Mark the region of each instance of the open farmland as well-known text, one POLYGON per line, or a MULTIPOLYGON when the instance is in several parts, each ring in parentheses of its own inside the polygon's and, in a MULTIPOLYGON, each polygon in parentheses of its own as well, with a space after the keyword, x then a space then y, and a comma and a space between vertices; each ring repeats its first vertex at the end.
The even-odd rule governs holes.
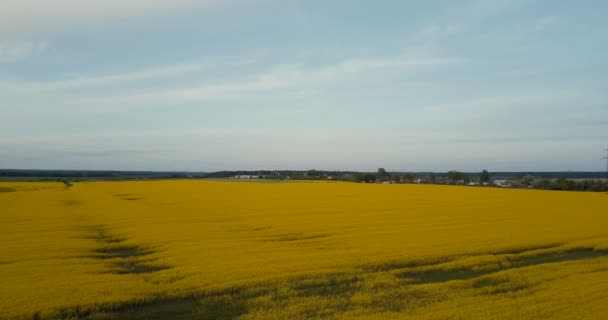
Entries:
POLYGON ((0 183, 0 319, 9 319, 471 319, 605 319, 608 309, 608 195, 604 193, 584 193, 418 185, 390 185, 316 182, 265 183, 244 183, 220 181, 157 181, 77 183, 69 188, 59 183, 0 183))

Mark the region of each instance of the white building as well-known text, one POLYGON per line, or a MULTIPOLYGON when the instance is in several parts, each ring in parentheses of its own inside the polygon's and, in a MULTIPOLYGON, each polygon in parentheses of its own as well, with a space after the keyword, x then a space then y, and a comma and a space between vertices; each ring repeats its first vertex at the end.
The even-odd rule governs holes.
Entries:
POLYGON ((256 179, 260 177, 256 175, 237 175, 233 177, 235 178, 233 179, 256 179))
POLYGON ((494 184, 499 187, 509 187, 511 186, 507 184, 507 180, 494 180, 494 184))

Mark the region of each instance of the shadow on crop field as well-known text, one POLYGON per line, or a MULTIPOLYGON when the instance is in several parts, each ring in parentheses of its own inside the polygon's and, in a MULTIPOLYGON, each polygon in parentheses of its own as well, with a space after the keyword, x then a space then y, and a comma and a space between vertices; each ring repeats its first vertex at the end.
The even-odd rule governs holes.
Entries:
POLYGON ((132 244, 127 244, 127 238, 113 234, 111 230, 108 226, 100 225, 92 225, 78 228, 83 234, 80 238, 86 238, 94 241, 98 246, 92 249, 87 256, 94 259, 103 260, 109 267, 108 273, 127 274, 152 273, 171 268, 168 266, 155 263, 157 259, 150 256, 160 251, 159 249, 132 244))
MULTIPOLYGON (((555 244, 541 246, 509 249, 491 253, 485 252, 459 256, 439 257, 429 259, 360 266, 352 271, 340 273, 328 273, 269 280, 246 286, 236 286, 221 290, 202 292, 188 296, 168 298, 158 297, 143 301, 59 311, 51 319, 94 319, 103 320, 126 319, 237 319, 243 316, 263 320, 270 313, 275 318, 304 319, 318 319, 335 318, 344 313, 365 310, 369 313, 396 312, 407 314, 449 299, 451 290, 460 290, 463 294, 482 295, 528 295, 533 293, 532 285, 520 271, 527 267, 534 268, 551 264, 589 260, 608 256, 608 250, 595 250, 589 247, 570 248, 555 244)), ((156 250, 125 244, 126 239, 113 234, 107 226, 90 226, 87 234, 100 244, 100 248, 108 246, 117 249, 96 249, 93 253, 97 259, 115 262, 145 259, 156 250)), ((159 271, 155 269, 146 270, 145 264, 135 264, 135 266, 120 266, 124 272, 133 273, 159 271), (145 269, 132 271, 132 267, 145 269)))

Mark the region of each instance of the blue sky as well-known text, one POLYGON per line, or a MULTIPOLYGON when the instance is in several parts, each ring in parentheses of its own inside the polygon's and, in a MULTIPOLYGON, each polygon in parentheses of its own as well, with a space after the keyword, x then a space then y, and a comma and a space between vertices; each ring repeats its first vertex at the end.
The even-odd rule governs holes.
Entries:
POLYGON ((0 168, 167 170, 280 169, 310 169, 374 170, 379 167, 400 171, 491 170, 602 170, 601 153, 608 144, 608 2, 600 1, 475 0, 471 1, 350 1, 141 0, 73 1, 3 0, 0 19, 0 168))

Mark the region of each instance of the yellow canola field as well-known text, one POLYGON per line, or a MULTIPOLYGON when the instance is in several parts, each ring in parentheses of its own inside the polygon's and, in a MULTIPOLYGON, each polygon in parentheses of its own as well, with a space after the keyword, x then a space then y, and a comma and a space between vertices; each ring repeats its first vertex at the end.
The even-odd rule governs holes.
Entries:
POLYGON ((539 319, 604 319, 608 313, 608 194, 424 185, 388 185, 323 182, 266 183, 221 181, 168 180, 123 182, 82 182, 68 188, 58 183, 0 183, 0 227, 0 319, 328 319, 539 319))

